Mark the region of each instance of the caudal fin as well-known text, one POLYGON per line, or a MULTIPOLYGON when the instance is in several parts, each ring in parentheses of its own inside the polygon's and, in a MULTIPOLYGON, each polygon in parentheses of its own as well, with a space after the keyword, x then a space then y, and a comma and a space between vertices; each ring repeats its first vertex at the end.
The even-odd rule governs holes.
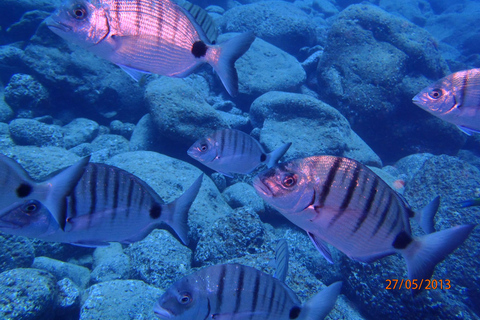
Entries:
POLYGON ((267 155, 268 159, 267 160, 267 164, 268 168, 270 168, 276 165, 278 161, 288 150, 292 143, 291 142, 283 145, 278 148, 267 155))
POLYGON ((236 96, 238 93, 238 76, 234 65, 236 60, 242 56, 249 48, 255 38, 253 32, 246 32, 230 39, 220 44, 220 55, 216 61, 209 61, 220 78, 228 93, 232 96, 236 96))
POLYGON ((332 284, 318 293, 308 301, 305 304, 301 313, 301 320, 320 320, 325 318, 330 312, 333 308, 336 302, 337 298, 340 293, 342 285, 341 281, 332 284))
POLYGON ((188 222, 188 212, 200 189, 203 177, 202 173, 189 188, 186 192, 185 192, 178 198, 172 202, 167 205, 167 208, 170 216, 164 220, 173 230, 174 234, 173 235, 178 237, 178 238, 184 245, 188 245, 189 241, 188 236, 189 229, 188 222))
POLYGON ((283 282, 285 282, 288 270, 289 254, 288 244, 286 240, 285 239, 281 239, 277 242, 275 260, 276 266, 276 270, 274 276, 276 278, 283 282))
POLYGON ((421 227, 425 233, 429 234, 435 232, 434 223, 434 217, 438 209, 440 202, 440 198, 441 197, 437 196, 419 212, 416 212, 414 217, 417 222, 421 227))
POLYGON ((426 235, 414 240, 402 253, 406 260, 409 278, 412 282, 412 292, 415 294, 419 292, 422 280, 425 288, 426 282, 423 280, 430 279, 434 271, 435 266, 461 245, 468 237, 475 225, 460 225, 444 230, 426 235), (413 291, 414 281, 419 285, 417 289, 413 291))

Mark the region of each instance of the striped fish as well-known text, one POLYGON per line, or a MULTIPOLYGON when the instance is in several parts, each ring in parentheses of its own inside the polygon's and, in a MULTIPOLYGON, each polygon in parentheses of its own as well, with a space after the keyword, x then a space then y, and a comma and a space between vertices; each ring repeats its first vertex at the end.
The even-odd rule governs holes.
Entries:
POLYGON ((285 239, 281 239, 277 242, 276 251, 275 261, 276 265, 276 270, 274 276, 276 278, 283 282, 285 282, 286 277, 288 272, 288 267, 289 253, 288 244, 286 240, 285 239))
POLYGON ((184 244, 188 244, 188 211, 199 190, 203 174, 198 178, 186 192, 173 202, 165 204, 155 191, 143 181, 134 175, 116 167, 97 163, 88 163, 88 157, 59 172, 49 179, 41 182, 34 181, 17 162, 1 154, 0 159, 0 180, 2 191, 0 198, 0 231, 11 234, 36 238, 46 241, 61 242, 90 247, 105 246, 112 242, 130 243, 144 239, 154 228, 166 229, 184 244))
POLYGON ((250 173, 261 164, 267 164, 268 167, 272 167, 287 151, 292 143, 287 143, 270 153, 266 153, 260 143, 251 136, 241 131, 233 129, 222 129, 196 141, 188 150, 186 154, 208 167, 231 178, 234 173, 246 174, 250 173))
POLYGON ((224 320, 285 320, 296 319, 300 320, 313 319, 323 319, 333 308, 341 288, 341 282, 337 282, 324 289, 303 305, 299 301, 294 292, 281 281, 254 268, 236 264, 223 264, 204 268, 192 274, 181 279, 172 285, 160 298, 154 307, 155 316, 163 320, 203 320, 207 319, 224 320))
POLYGON ((207 63, 213 67, 230 95, 235 96, 238 92, 238 77, 234 65, 236 60, 248 50, 255 37, 252 32, 241 34, 219 45, 212 44, 216 38, 216 29, 212 20, 204 10, 192 4, 187 4, 183 7, 170 0, 66 0, 60 8, 46 20, 47 26, 55 33, 66 40, 70 41, 119 66, 137 81, 146 73, 152 73, 174 77, 186 77, 201 65, 207 63))
POLYGON ((305 230, 319 251, 332 263, 332 258, 326 243, 329 243, 353 259, 367 263, 398 252, 406 259, 409 279, 430 279, 436 265, 463 243, 473 229, 475 225, 461 225, 438 232, 433 232, 433 217, 438 206, 438 199, 434 200, 422 213, 414 213, 397 193, 372 171, 357 161, 345 158, 332 156, 316 156, 283 163, 261 173, 253 179, 254 187, 259 195, 268 203, 296 225, 305 230), (428 234, 419 238, 412 237, 409 221, 409 217, 415 217, 428 234))
POLYGON ((430 86, 425 88, 413 98, 413 103, 437 117, 443 120, 456 125, 461 130, 469 135, 480 132, 480 69, 470 69, 451 74, 439 80, 430 86))

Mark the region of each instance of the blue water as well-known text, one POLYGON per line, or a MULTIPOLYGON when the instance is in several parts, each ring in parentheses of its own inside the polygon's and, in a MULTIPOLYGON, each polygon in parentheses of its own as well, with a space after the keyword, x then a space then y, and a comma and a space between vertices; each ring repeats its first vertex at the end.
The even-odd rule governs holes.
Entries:
MULTIPOLYGON (((190 244, 186 248, 165 230, 156 230, 139 242, 100 248, 81 247, 0 233, 0 319, 154 319, 153 304, 173 282, 207 265, 236 262, 273 274, 276 240, 286 238, 290 249, 290 265, 286 283, 303 301, 307 301, 324 285, 343 280, 342 294, 328 319, 480 319, 479 234, 478 226, 464 243, 436 267, 428 288, 414 297, 405 286, 408 278, 404 259, 398 254, 367 264, 354 261, 332 247, 333 265, 327 262, 304 233, 263 201, 250 184, 256 173, 224 177, 189 157, 185 151, 198 139, 221 128, 232 128, 251 134, 269 152, 290 141, 292 146, 280 161, 326 154, 352 158, 370 166, 418 212, 438 195, 442 199, 435 220, 435 230, 443 230, 456 225, 480 223, 480 206, 463 208, 457 203, 480 196, 480 134, 466 135, 454 126, 416 107, 411 100, 424 87, 453 72, 480 67, 480 1, 415 0, 401 1, 300 0, 294 1, 194 1, 211 15, 219 30, 218 44, 235 34, 252 30, 257 38, 248 51, 236 62, 239 82, 239 96, 231 97, 210 65, 203 65, 185 79, 146 74, 138 83, 115 65, 53 34, 43 22, 62 1, 26 0, 0 0, 0 153, 14 159, 35 179, 40 180, 90 154, 92 162, 106 163, 132 173, 147 183, 167 203, 180 196, 203 171, 207 175, 189 214, 190 244)), ((11 191, 12 187, 0 176, 1 192, 11 191)), ((423 235, 416 222, 411 222, 413 235, 423 235)))

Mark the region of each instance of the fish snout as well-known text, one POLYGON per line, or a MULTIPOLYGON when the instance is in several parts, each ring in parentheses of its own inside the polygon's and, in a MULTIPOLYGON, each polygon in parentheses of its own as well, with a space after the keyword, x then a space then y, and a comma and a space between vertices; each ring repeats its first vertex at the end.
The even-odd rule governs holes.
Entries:
POLYGON ((154 313, 159 319, 164 320, 172 319, 173 317, 172 313, 169 311, 163 308, 157 303, 156 303, 154 307, 154 313))
POLYGON ((263 197, 272 197, 273 195, 273 194, 268 186, 264 183, 262 181, 260 177, 256 176, 253 180, 252 182, 253 186, 257 192, 258 193, 263 197))
POLYGON ((58 30, 59 31, 65 33, 72 31, 72 27, 65 24, 61 22, 61 20, 59 16, 55 14, 52 15, 45 19, 45 23, 49 29, 53 31, 54 32, 58 30))

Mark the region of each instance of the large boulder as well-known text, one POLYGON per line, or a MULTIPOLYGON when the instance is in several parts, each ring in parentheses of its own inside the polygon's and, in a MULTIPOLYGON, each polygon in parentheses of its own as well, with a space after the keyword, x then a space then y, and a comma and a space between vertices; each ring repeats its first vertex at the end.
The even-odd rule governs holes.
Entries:
POLYGON ((446 63, 436 48, 436 40, 426 31, 400 17, 392 15, 373 5, 361 4, 350 6, 339 14, 329 30, 327 44, 317 68, 318 90, 321 99, 336 107, 349 121, 355 131, 386 161, 397 160, 406 155, 420 151, 426 152, 455 154, 465 141, 465 137, 451 125, 429 115, 411 102, 412 97, 425 86, 449 73, 446 63))

